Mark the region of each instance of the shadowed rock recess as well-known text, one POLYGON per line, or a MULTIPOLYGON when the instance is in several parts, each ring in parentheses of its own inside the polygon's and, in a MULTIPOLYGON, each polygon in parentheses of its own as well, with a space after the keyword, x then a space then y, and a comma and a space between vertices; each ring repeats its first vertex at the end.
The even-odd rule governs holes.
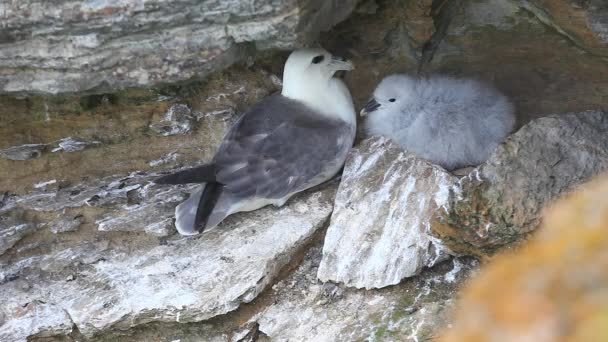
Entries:
MULTIPOLYGON (((108 0, 0 1, 0 242, 0 341, 89 341, 112 342, 153 341, 426 341, 435 339, 452 323, 459 287, 479 269, 476 258, 521 247, 540 225, 542 208, 596 175, 608 171, 608 5, 602 0, 357 0, 341 1, 297 0, 228 1, 108 0), (357 69, 342 76, 360 109, 380 80, 390 72, 439 73, 488 81, 510 97, 517 108, 518 129, 485 161, 460 178, 402 149, 386 138, 360 136, 346 163, 342 177, 292 198, 283 208, 269 207, 232 216, 216 228, 196 237, 180 237, 174 229, 174 208, 194 190, 194 185, 162 186, 152 184, 154 177, 209 161, 226 131, 249 106, 281 88, 281 73, 288 49, 317 41, 328 50, 353 60, 357 69)), ((503 286, 518 278, 522 287, 510 286, 499 306, 511 310, 505 315, 486 299, 498 293, 493 285, 466 296, 463 304, 477 308, 452 328, 477 334, 478 313, 518 317, 536 327, 580 319, 549 306, 551 295, 533 294, 548 301, 533 306, 543 312, 532 315, 525 298, 544 288, 526 285, 526 278, 534 280, 545 257, 538 258, 520 273, 499 279, 503 286)), ((567 233, 555 210, 551 216, 558 230, 545 230, 540 237, 552 235, 559 247, 579 252, 549 270, 557 277, 546 284, 573 284, 577 313, 602 291, 584 292, 601 284, 593 267, 604 264, 593 230, 567 233), (579 283, 568 278, 588 271, 579 283), (579 246, 572 233, 586 240, 579 246)), ((600 306, 593 319, 583 333, 596 331, 605 325, 600 306)), ((556 256, 537 242, 525 254, 556 256)), ((470 341, 453 331, 449 340, 470 341)), ((583 218, 567 216, 573 227, 583 218)), ((493 322, 507 332, 510 326, 493 322)))

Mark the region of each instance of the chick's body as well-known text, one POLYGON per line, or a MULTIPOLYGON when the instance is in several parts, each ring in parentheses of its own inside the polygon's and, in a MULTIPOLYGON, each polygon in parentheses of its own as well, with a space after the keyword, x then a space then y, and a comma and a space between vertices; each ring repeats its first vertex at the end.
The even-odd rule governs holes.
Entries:
POLYGON ((461 167, 482 164, 513 129, 515 122, 513 106, 507 98, 489 85, 473 80, 436 76, 425 78, 415 78, 404 75, 392 75, 387 77, 379 84, 374 93, 374 97, 366 107, 368 114, 364 123, 364 128, 368 134, 387 136, 406 149, 449 170, 461 167))

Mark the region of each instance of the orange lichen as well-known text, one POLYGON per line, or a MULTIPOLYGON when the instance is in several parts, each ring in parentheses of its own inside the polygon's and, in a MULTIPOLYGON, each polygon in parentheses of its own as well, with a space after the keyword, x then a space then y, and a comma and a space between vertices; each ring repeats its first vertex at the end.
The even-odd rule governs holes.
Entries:
POLYGON ((604 177, 589 184, 550 207, 545 213, 543 227, 530 243, 513 253, 506 253, 495 258, 479 276, 471 282, 463 292, 453 327, 443 335, 442 341, 608 341, 608 177, 604 177))

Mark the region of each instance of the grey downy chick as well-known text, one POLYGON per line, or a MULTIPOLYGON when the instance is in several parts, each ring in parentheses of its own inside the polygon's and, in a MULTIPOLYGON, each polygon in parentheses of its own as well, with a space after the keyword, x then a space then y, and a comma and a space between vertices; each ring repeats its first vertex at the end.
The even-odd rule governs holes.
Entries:
POLYGON ((366 133, 388 137, 406 149, 448 170, 482 164, 512 130, 515 124, 514 108, 508 98, 489 85, 471 79, 458 79, 442 76, 434 76, 427 78, 416 78, 400 74, 385 77, 375 90, 372 98, 360 113, 366 116, 363 126, 366 133))

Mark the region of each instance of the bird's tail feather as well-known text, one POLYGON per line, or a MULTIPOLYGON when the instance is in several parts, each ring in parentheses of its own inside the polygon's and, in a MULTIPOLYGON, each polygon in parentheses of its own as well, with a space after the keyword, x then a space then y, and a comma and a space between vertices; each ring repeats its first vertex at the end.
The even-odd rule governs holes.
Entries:
POLYGON ((183 235, 195 235, 209 228, 213 228, 223 220, 228 215, 224 210, 216 210, 217 202, 222 193, 223 188, 221 184, 214 182, 209 182, 204 184, 192 194, 188 199, 177 206, 175 210, 175 214, 176 220, 175 224, 179 233, 183 235))
POLYGON ((202 192, 201 197, 199 201, 194 224, 194 229, 200 232, 207 228, 208 220, 211 214, 212 215, 217 204, 218 200, 222 193, 223 189, 223 185, 219 183, 215 182, 208 182, 202 192))
POLYGON ((184 170, 168 175, 160 177, 154 180, 155 183, 160 184, 179 184, 194 183, 213 182, 216 180, 215 175, 215 165, 212 163, 197 167, 191 168, 184 170))
POLYGON ((194 229, 195 225, 194 224, 199 201, 206 185, 207 184, 203 184, 200 188, 190 195, 190 196, 187 200, 179 204, 175 209, 175 217, 176 219, 175 224, 177 229, 180 234, 185 235, 195 235, 199 233, 194 229))

